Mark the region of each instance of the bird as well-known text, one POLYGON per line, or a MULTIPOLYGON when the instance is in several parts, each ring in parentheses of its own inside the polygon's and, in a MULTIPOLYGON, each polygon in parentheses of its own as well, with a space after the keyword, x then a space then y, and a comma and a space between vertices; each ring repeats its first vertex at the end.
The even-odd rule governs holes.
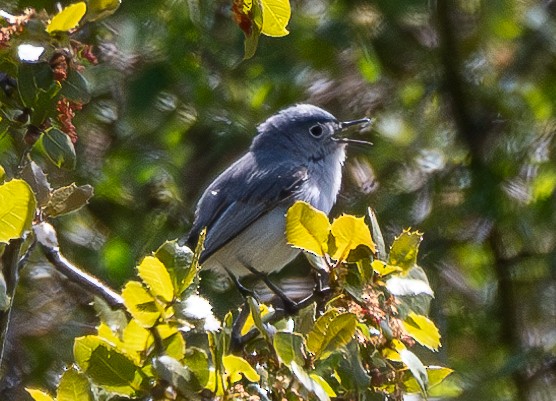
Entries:
POLYGON ((212 270, 229 275, 238 284, 238 280, 254 273, 265 275, 279 271, 293 260, 301 252, 287 243, 285 232, 285 216, 288 209, 297 201, 304 201, 326 214, 330 213, 340 191, 343 165, 346 158, 347 143, 370 144, 369 142, 347 138, 342 135, 348 127, 368 123, 371 119, 365 118, 342 123, 330 113, 319 107, 308 104, 298 104, 281 110, 259 125, 249 150, 220 174, 206 189, 198 201, 193 224, 186 240, 187 245, 194 248, 202 230, 206 229, 204 248, 200 256, 201 269, 212 270))

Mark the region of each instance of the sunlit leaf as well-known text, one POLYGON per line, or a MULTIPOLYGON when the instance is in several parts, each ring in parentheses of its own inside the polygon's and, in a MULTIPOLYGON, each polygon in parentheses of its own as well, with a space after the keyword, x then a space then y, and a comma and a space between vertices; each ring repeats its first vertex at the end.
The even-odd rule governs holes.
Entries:
POLYGON ((34 389, 26 388, 26 390, 35 401, 56 401, 54 398, 47 393, 43 391, 36 389, 34 389))
POLYGON ((261 33, 268 36, 279 37, 287 35, 289 32, 286 28, 289 22, 291 15, 291 9, 289 0, 261 0, 262 6, 262 28, 261 33))
POLYGON ((428 379, 427 372, 425 367, 418 357, 413 353, 407 349, 403 349, 399 351, 399 353, 402 361, 409 369, 413 376, 416 380, 423 394, 426 394, 428 386, 428 379))
POLYGON ((121 347, 124 352, 133 359, 135 363, 139 364, 143 355, 147 355, 147 351, 154 341, 152 334, 135 319, 131 319, 123 331, 121 347))
POLYGON ((76 27, 82 18, 85 14, 87 8, 85 2, 77 2, 79 3, 72 4, 62 9, 62 11, 52 18, 51 22, 47 25, 46 30, 49 34, 56 31, 68 31, 76 27))
POLYGON ((20 238, 25 231, 29 230, 36 211, 36 201, 31 187, 23 180, 15 179, 0 185, 0 242, 6 243, 15 238, 20 238))
POLYGON ((305 359, 304 354, 305 342, 303 336, 297 333, 283 332, 279 331, 274 335, 273 344, 275 351, 282 363, 290 365, 293 360, 302 367, 305 359))
POLYGON ((128 357, 117 350, 109 343, 97 336, 88 336, 76 338, 74 344, 74 357, 76 362, 80 367, 94 383, 107 389, 117 394, 130 396, 135 394, 140 387, 141 379, 138 368, 128 357))
POLYGON ((291 370, 294 376, 297 380, 309 393, 313 394, 321 401, 330 401, 328 394, 323 388, 318 381, 312 379, 310 375, 300 366, 294 361, 292 361, 290 367, 291 370))
POLYGON ((179 246, 176 241, 167 241, 157 249, 154 255, 163 263, 171 278, 175 289, 175 293, 179 296, 193 283, 197 272, 196 268, 193 264, 193 251, 186 246, 179 246))
POLYGON ((146 256, 141 262, 137 268, 138 270, 138 274, 149 289, 152 295, 159 298, 168 303, 172 301, 174 294, 172 281, 169 274, 164 265, 160 260, 153 256, 146 256))
POLYGON ((267 340, 271 340, 267 332, 263 325, 262 319, 265 315, 269 313, 269 309, 267 305, 263 304, 258 304, 254 298, 250 297, 247 299, 250 310, 250 313, 245 322, 242 328, 241 333, 243 335, 247 334, 252 328, 256 327, 263 335, 267 340))
POLYGON ((376 248, 371 236, 370 231, 363 218, 359 218, 351 215, 344 214, 333 221, 331 228, 331 234, 334 236, 336 249, 332 257, 333 259, 340 260, 345 260, 350 252, 361 245, 368 247, 372 252, 376 252, 376 248))
POLYGON ((139 321, 144 327, 152 327, 160 317, 160 312, 157 307, 156 302, 152 295, 144 288, 142 284, 136 281, 128 281, 122 291, 122 296, 126 307, 133 317, 139 321))
POLYGON ((337 395, 336 393, 330 385, 325 379, 318 375, 314 373, 312 373, 309 375, 311 379, 320 385, 328 396, 331 397, 336 397, 337 395))
POLYGON ((400 277, 391 277, 386 281, 386 285, 388 289, 393 295, 400 296, 413 296, 421 294, 425 294, 433 297, 434 293, 430 287, 429 283, 422 280, 400 277))
POLYGON ((186 344, 184 339, 182 335, 176 327, 164 324, 166 325, 158 325, 157 330, 162 341, 163 348, 165 349, 165 354, 178 360, 184 359, 186 344))
POLYGON ((307 345, 309 350, 315 354, 315 358, 324 360, 332 353, 339 350, 353 339, 357 324, 357 319, 355 315, 351 313, 343 313, 335 315, 327 312, 317 320, 313 329, 307 336, 307 345))
POLYGON ((88 379, 84 375, 73 368, 66 370, 62 376, 58 385, 56 401, 93 401, 93 397, 88 379))
POLYGON ((422 240, 422 234, 417 231, 412 232, 408 230, 404 230, 400 236, 396 237, 391 247, 389 255, 388 264, 400 267, 406 272, 416 265, 419 246, 422 240))
POLYGON ((226 372, 229 376, 229 380, 234 383, 242 379, 242 374, 248 380, 252 382, 258 382, 260 378, 259 374, 255 370, 246 360, 238 356, 232 355, 227 355, 223 357, 222 361, 226 372))
POLYGON ((375 272, 382 276, 385 276, 392 273, 402 271, 402 268, 397 266, 393 266, 386 263, 381 260, 375 259, 371 264, 372 267, 375 272))
POLYGON ((432 321, 425 316, 410 312, 406 319, 402 323, 406 332, 420 344, 432 350, 437 351, 440 346, 440 334, 438 329, 432 321))
MULTIPOLYGON (((446 379, 454 370, 445 367, 435 366, 427 366, 426 369, 428 380, 428 389, 429 395, 432 390, 446 379)), ((420 386, 417 381, 412 375, 409 379, 404 381, 404 385, 406 393, 419 393, 422 391, 420 386)))
POLYGON ((330 224, 327 216, 307 203, 298 201, 287 211, 286 218, 286 235, 288 242, 295 247, 311 252, 319 256, 325 256, 328 246, 328 238, 330 230, 330 224))

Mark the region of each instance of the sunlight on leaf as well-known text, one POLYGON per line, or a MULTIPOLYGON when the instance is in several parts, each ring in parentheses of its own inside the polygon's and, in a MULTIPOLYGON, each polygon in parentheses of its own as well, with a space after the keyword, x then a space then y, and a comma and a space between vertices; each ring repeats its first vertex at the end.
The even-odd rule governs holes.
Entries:
POLYGON ((174 294, 172 281, 169 274, 164 265, 160 260, 153 256, 146 256, 137 267, 139 275, 149 289, 152 295, 159 298, 168 303, 172 301, 174 294))
POLYGON ((331 232, 335 239, 336 250, 331 258, 341 261, 345 260, 349 254, 349 252, 361 245, 368 247, 373 253, 377 251, 374 243, 372 240, 369 228, 366 224, 363 217, 359 218, 351 215, 344 214, 333 221, 331 228, 331 232))
POLYGON ((55 401, 55 399, 47 393, 37 389, 32 389, 26 388, 26 390, 35 401, 55 401))
POLYGON ((136 281, 129 281, 122 291, 122 296, 126 307, 133 317, 139 321, 146 328, 152 327, 156 323, 160 316, 160 312, 156 305, 156 301, 148 291, 144 288, 142 284, 136 281))
POLYGON ((233 355, 228 355, 223 357, 222 361, 227 374, 229 375, 229 380, 234 383, 242 379, 244 375, 246 379, 252 382, 258 382, 260 378, 259 374, 255 370, 246 360, 240 357, 233 355))
POLYGON ((441 345, 440 340, 440 334, 438 329, 432 321, 425 316, 410 312, 405 321, 401 321, 406 332, 420 344, 436 352, 441 345))
POLYGON ((325 256, 328 246, 328 238, 330 230, 330 225, 327 215, 305 202, 298 201, 287 211, 286 218, 286 234, 288 242, 295 247, 308 251, 318 256, 325 256))
POLYGON ((289 32, 286 28, 289 22, 291 15, 291 9, 289 0, 262 0, 262 14, 263 20, 261 33, 268 36, 279 37, 287 35, 289 32))
POLYGON ((415 231, 411 232, 409 229, 405 229, 398 237, 396 237, 390 249, 388 264, 400 267, 407 273, 417 262, 417 257, 419 246, 422 240, 422 233, 415 231))
POLYGON ((85 14, 87 8, 85 2, 77 2, 79 3, 72 4, 66 7, 59 13, 53 17, 51 21, 46 28, 47 33, 51 33, 57 31, 68 31, 76 27, 82 18, 85 14))
POLYGON ((0 242, 8 242, 12 239, 21 237, 25 231, 31 228, 32 221, 35 215, 36 201, 31 187, 23 180, 15 179, 0 185, 0 242))
POLYGON ((88 379, 74 368, 70 368, 64 372, 58 385, 56 401, 93 401, 93 397, 88 379))

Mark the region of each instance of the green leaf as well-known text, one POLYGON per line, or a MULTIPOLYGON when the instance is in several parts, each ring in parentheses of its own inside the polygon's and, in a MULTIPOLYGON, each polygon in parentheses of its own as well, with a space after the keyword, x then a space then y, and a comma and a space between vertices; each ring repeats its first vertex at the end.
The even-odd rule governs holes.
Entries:
POLYGON ((386 250, 384 239, 377 219, 376 214, 373 209, 369 208, 367 210, 367 214, 369 218, 372 232, 372 237, 374 240, 376 247, 376 253, 377 259, 381 260, 385 260, 387 255, 386 250))
POLYGON ((160 260, 153 256, 146 256, 137 267, 139 275, 150 291, 153 296, 157 297, 167 303, 169 303, 173 300, 174 294, 174 290, 171 278, 163 263, 160 260))
POLYGON ((193 283, 198 270, 193 265, 193 253, 187 246, 179 246, 176 241, 167 241, 159 247, 155 253, 155 256, 163 263, 171 277, 175 291, 178 297, 193 283))
POLYGON ((122 291, 122 296, 126 307, 133 317, 145 327, 150 328, 156 323, 160 316, 160 312, 157 307, 156 302, 152 295, 146 290, 140 282, 134 281, 128 281, 122 291))
POLYGON ((194 394, 197 390, 197 385, 194 381, 193 375, 189 368, 183 365, 179 361, 169 356, 165 355, 154 359, 153 364, 155 370, 160 378, 170 383, 178 389, 180 393, 189 399, 195 398, 194 394))
POLYGON ((281 362, 288 366, 290 366, 292 362, 295 362, 302 367, 305 363, 305 342, 303 336, 297 333, 293 333, 280 331, 274 335, 273 344, 275 351, 281 362))
POLYGON ((320 383, 312 379, 310 375, 306 372, 294 361, 292 361, 290 368, 294 376, 297 380, 310 394, 314 394, 320 401, 331 401, 327 393, 320 384, 320 383))
POLYGON ((73 368, 71 368, 65 371, 60 380, 58 387, 56 401, 92 401, 94 400, 88 379, 84 375, 73 368))
POLYGON ((36 201, 31 187, 23 180, 15 179, 0 185, 0 242, 6 243, 13 239, 21 237, 25 231, 29 230, 36 211, 36 201))
POLYGON ((440 334, 438 329, 432 321, 425 316, 410 312, 402 324, 406 332, 420 344, 436 352, 441 345, 440 340, 440 334))
POLYGON ((56 401, 54 398, 47 393, 37 389, 31 389, 27 388, 25 389, 35 401, 56 401))
POLYGON ((331 226, 331 233, 335 239, 335 245, 336 249, 331 258, 341 261, 345 260, 348 256, 349 252, 361 245, 368 247, 373 253, 376 252, 376 248, 371 236, 368 226, 366 225, 363 217, 360 218, 350 215, 345 214, 334 220, 331 226))
POLYGON ((262 17, 263 23, 261 32, 265 35, 275 37, 279 37, 287 35, 289 32, 286 28, 289 22, 291 15, 291 9, 289 0, 261 0, 262 6, 262 17))
POLYGON ((121 0, 89 0, 87 12, 86 16, 88 21, 95 21, 106 18, 114 13, 119 7, 121 3, 121 0))
POLYGON ((26 164, 21 173, 21 177, 29 184, 33 191, 36 197, 39 207, 42 207, 46 205, 50 197, 51 188, 46 176, 44 172, 35 162, 31 160, 26 164))
POLYGON ((337 317, 340 313, 338 309, 330 309, 317 319, 312 329, 307 336, 307 346, 308 350, 314 354, 317 354, 321 348, 325 336, 329 326, 335 317, 337 317))
POLYGON ((65 97, 71 101, 82 104, 88 103, 91 97, 90 92, 89 83, 82 74, 78 71, 74 69, 70 69, 65 80, 62 83, 60 94, 65 97))
POLYGON ((259 331, 268 343, 272 343, 271 335, 268 331, 262 320, 262 316, 269 311, 267 306, 263 304, 260 305, 253 297, 247 297, 247 301, 250 311, 250 313, 243 327, 242 331, 242 335, 246 334, 251 328, 254 325, 259 331))
POLYGON ((55 128, 51 128, 42 134, 34 145, 34 149, 35 149, 47 157, 47 159, 59 168, 71 169, 75 168, 76 158, 75 148, 68 135, 55 128))
POLYGON ((59 188, 53 191, 47 204, 44 210, 44 214, 51 217, 54 217, 70 213, 78 210, 87 204, 89 200, 94 194, 93 187, 89 185, 77 186, 73 182, 71 185, 59 188))
POLYGON ((413 353, 407 349, 400 349, 399 353, 401 360, 409 369, 411 373, 416 380, 422 393, 425 394, 427 393, 428 383, 428 377, 426 369, 418 357, 413 353))
POLYGON ((229 380, 233 383, 240 381, 242 379, 242 375, 251 382, 258 382, 260 378, 259 374, 255 370, 246 360, 238 356, 232 355, 227 355, 222 358, 223 365, 226 372, 229 377, 229 380))
POLYGON ((263 15, 262 0, 252 0, 252 5, 249 17, 251 21, 251 28, 249 32, 245 32, 244 47, 244 60, 248 59, 254 56, 256 51, 263 24, 263 15))
POLYGON ((389 274, 397 272, 401 272, 403 270, 401 267, 389 265, 381 260, 375 259, 371 264, 372 267, 375 272, 384 277, 385 276, 389 274))
POLYGON ((309 350, 315 354, 315 358, 323 360, 327 358, 334 352, 348 344, 353 338, 357 325, 357 319, 355 315, 351 313, 343 313, 335 316, 331 312, 335 310, 330 310, 318 319, 313 330, 307 335, 307 345, 309 350))
POLYGON ((286 218, 286 235, 288 242, 295 247, 305 250, 321 257, 326 254, 328 247, 328 238, 330 230, 330 224, 328 218, 325 213, 321 212, 305 202, 298 201, 287 211, 286 218))
POLYGON ((190 384, 195 391, 199 391, 204 388, 207 384, 209 379, 209 362, 208 357, 204 350, 194 347, 188 347, 185 354, 183 361, 184 365, 188 367, 194 375, 195 380, 191 380, 190 384))
POLYGON ((404 272, 407 272, 416 265, 419 246, 422 240, 422 234, 417 231, 411 232, 408 230, 404 230, 401 235, 395 238, 390 250, 388 264, 402 268, 404 272))
POLYGON ((109 343, 97 336, 77 337, 74 343, 74 357, 76 362, 94 383, 116 394, 126 396, 134 396, 140 388, 142 379, 138 367, 128 357, 117 350, 109 343))
MULTIPOLYGON (((428 380, 428 393, 430 394, 432 390, 444 381, 454 370, 444 367, 434 366, 427 366, 426 369, 428 380)), ((408 380, 404 380, 404 385, 406 393, 420 393, 422 390, 416 379, 412 376, 408 380)))
POLYGON ((337 395, 335 392, 326 380, 320 376, 314 373, 312 373, 309 375, 312 380, 322 387, 322 388, 329 397, 336 397, 337 395))
POLYGON ((162 344, 165 351, 165 354, 178 360, 180 360, 184 357, 185 353, 186 345, 185 341, 182 335, 177 328, 172 326, 166 325, 160 325, 156 327, 162 340, 162 344))
POLYGON ((358 344, 354 341, 353 341, 347 345, 342 353, 334 354, 331 358, 330 365, 334 367, 335 373, 341 383, 343 388, 355 389, 357 392, 362 393, 370 386, 371 379, 367 374, 361 360, 361 353, 358 344))
POLYGON ((37 101, 39 89, 48 90, 54 83, 53 73, 48 63, 44 62, 38 63, 20 63, 18 67, 17 86, 21 101, 27 108, 34 108, 37 101))
POLYGON ((58 31, 68 31, 76 27, 82 18, 85 14, 87 8, 85 2, 77 2, 79 3, 72 4, 62 9, 62 11, 52 18, 51 22, 47 25, 46 30, 47 33, 50 33, 58 31))
POLYGON ((131 319, 123 331, 121 344, 121 348, 138 366, 142 362, 142 358, 147 354, 154 341, 153 337, 148 329, 144 328, 139 321, 135 319, 131 319))

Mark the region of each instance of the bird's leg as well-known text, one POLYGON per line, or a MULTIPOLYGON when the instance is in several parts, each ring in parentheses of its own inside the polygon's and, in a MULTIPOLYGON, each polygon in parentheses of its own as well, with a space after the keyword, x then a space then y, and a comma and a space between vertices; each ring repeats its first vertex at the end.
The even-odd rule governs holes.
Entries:
POLYGON ((244 286, 239 280, 229 269, 225 268, 225 270, 230 278, 231 279, 243 298, 252 297, 256 299, 257 299, 257 297, 254 291, 244 286))

